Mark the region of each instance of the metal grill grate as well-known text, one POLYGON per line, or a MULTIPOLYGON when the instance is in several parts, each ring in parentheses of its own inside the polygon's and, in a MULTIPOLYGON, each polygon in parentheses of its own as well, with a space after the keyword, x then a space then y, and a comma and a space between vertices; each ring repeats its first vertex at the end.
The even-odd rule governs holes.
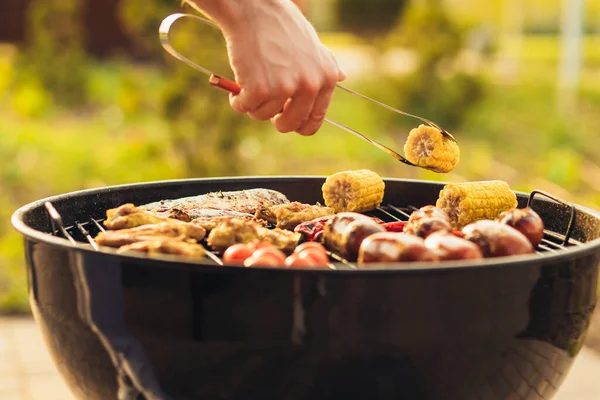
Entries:
MULTIPOLYGON (((93 238, 100 232, 105 230, 102 225, 103 219, 91 218, 87 221, 77 222, 73 225, 65 227, 61 216, 50 202, 46 202, 45 206, 51 225, 53 235, 65 238, 73 244, 88 242, 95 250, 99 249, 93 238)), ((533 190, 530 195, 527 202, 527 207, 531 206, 533 200, 536 195, 544 196, 558 203, 571 209, 569 221, 564 235, 556 232, 545 229, 543 238, 535 253, 542 255, 545 252, 557 252, 567 247, 581 244, 582 243, 571 238, 572 231, 576 216, 576 210, 575 206, 548 193, 538 190, 533 190)), ((391 205, 382 205, 366 215, 378 218, 386 222, 401 221, 407 221, 411 213, 419 208, 412 206, 401 208, 391 205)), ((356 269, 355 265, 336 254, 328 252, 330 258, 347 268, 356 269)), ((223 265, 222 260, 214 253, 207 250, 207 256, 219 265, 223 265)), ((330 264, 331 269, 336 269, 335 264, 330 264)))

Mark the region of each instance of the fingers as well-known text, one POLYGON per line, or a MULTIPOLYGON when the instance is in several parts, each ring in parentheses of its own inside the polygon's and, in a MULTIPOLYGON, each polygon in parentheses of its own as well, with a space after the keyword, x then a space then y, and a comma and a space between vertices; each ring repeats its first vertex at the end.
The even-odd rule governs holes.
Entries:
POLYGON ((230 104, 233 110, 239 113, 248 113, 253 112, 261 106, 266 101, 270 100, 270 94, 268 90, 263 88, 249 89, 242 88, 242 89, 238 95, 230 94, 229 101, 230 99, 230 104))
POLYGON ((311 112, 320 86, 313 83, 306 83, 301 86, 301 90, 286 104, 282 113, 277 115, 273 120, 273 124, 278 131, 284 133, 295 131, 304 125, 309 118, 311 112))
POLYGON ((334 87, 330 86, 322 89, 315 100, 313 108, 306 122, 295 131, 298 133, 305 136, 314 135, 321 127, 326 115, 330 103, 333 96, 334 87))

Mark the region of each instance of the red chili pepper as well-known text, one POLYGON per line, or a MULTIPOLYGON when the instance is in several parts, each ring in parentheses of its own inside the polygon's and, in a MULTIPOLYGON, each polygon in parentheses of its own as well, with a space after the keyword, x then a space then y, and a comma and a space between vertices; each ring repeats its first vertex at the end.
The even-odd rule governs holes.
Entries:
POLYGON ((460 238, 464 238, 464 233, 462 231, 458 230, 454 230, 453 229, 452 234, 460 238))
POLYGON ((302 233, 304 236, 306 241, 318 241, 318 238, 322 232, 327 222, 335 216, 333 215, 322 217, 306 222, 300 224, 295 227, 294 231, 302 233))
POLYGON ((394 221, 396 222, 383 223, 382 226, 389 232, 403 232, 405 227, 407 223, 406 221, 394 221))

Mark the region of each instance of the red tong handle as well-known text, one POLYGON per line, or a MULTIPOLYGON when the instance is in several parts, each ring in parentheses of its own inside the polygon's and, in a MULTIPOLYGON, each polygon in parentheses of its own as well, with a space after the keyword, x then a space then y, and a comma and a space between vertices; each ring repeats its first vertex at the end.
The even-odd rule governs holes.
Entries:
POLYGON ((235 95, 239 94, 242 88, 235 82, 225 78, 212 74, 209 79, 209 82, 212 86, 223 90, 231 93, 235 95))

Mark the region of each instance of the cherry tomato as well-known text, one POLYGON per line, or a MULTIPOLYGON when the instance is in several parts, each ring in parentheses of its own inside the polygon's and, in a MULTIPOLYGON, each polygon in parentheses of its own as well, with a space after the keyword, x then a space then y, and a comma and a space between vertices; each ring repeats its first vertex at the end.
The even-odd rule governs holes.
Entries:
POLYGON ((295 248, 294 253, 299 253, 305 249, 313 249, 324 252, 322 253, 326 255, 326 250, 324 246, 321 244, 317 242, 306 242, 301 244, 295 248))
POLYGON ((282 251, 278 249, 274 246, 269 246, 271 247, 266 247, 260 248, 253 252, 252 257, 260 258, 264 256, 269 256, 274 258, 279 261, 281 266, 285 261, 286 257, 286 256, 282 251))
POLYGON ((254 250, 249 244, 244 244, 238 243, 240 244, 235 244, 227 248, 223 255, 223 261, 227 263, 237 263, 241 264, 242 263, 253 254, 254 250))
POLYGON ((281 266, 283 262, 282 262, 277 258, 272 255, 266 254, 260 256, 252 256, 248 258, 244 261, 244 266, 247 267, 259 266, 266 267, 274 267, 281 266))
POLYGON ((306 259, 311 261, 312 265, 316 265, 323 266, 329 264, 329 259, 326 253, 322 251, 312 248, 307 248, 297 253, 297 257, 301 259, 306 259))
POLYGON ((255 251, 262 248, 275 248, 275 246, 271 243, 267 241, 255 241, 250 243, 251 248, 255 251))
POLYGON ((298 254, 293 254, 289 256, 288 256, 285 261, 285 265, 289 267, 304 266, 313 266, 315 265, 312 260, 313 259, 305 258, 300 258, 298 254))

